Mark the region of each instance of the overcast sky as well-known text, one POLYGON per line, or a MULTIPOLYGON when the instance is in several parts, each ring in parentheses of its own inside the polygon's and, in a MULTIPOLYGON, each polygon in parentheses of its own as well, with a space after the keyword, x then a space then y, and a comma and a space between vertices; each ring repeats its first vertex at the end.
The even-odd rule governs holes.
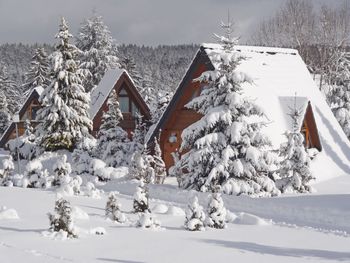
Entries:
MULTIPOLYGON (((130 43, 150 45, 167 44, 195 43, 210 42, 214 32, 220 32, 219 24, 222 19, 226 20, 228 8, 236 24, 236 31, 243 39, 247 38, 254 27, 260 20, 273 14, 285 0, 0 0, 0 43, 12 43, 16 42, 31 43, 54 43, 54 36, 57 32, 60 17, 64 16, 68 22, 73 34, 77 32, 81 22, 92 14, 94 8, 103 18, 118 43, 130 43)), ((317 4, 323 2, 334 4, 342 0, 313 0, 317 4)))

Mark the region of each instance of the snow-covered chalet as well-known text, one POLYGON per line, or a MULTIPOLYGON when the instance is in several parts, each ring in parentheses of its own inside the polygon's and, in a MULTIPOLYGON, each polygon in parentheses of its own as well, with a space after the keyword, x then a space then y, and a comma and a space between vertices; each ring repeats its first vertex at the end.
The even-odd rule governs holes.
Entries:
MULTIPOLYGON (((312 77, 297 50, 292 49, 245 46, 235 46, 236 50, 246 57, 236 69, 249 75, 253 80, 253 84, 246 83, 242 86, 246 96, 252 99, 265 110, 267 126, 262 131, 269 136, 275 149, 279 148, 280 144, 286 140, 284 134, 286 130, 292 130, 291 118, 288 114, 295 104, 301 110, 304 117, 300 121, 300 131, 305 135, 305 148, 315 148, 319 152, 312 163, 312 169, 317 179, 324 179, 333 174, 339 174, 350 173, 350 144, 348 140, 321 93, 318 89, 312 77)), ((160 145, 163 152, 163 156, 167 169, 173 165, 173 152, 179 151, 182 139, 181 134, 184 129, 201 118, 203 116, 185 107, 190 100, 199 95, 203 84, 192 81, 205 71, 214 70, 216 66, 211 57, 214 52, 220 52, 222 46, 215 44, 203 44, 198 51, 185 74, 168 106, 148 139, 148 144, 152 145, 154 138, 161 130, 160 145)))
MULTIPOLYGON (((92 133, 95 137, 99 130, 101 124, 103 112, 107 111, 107 100, 113 89, 115 90, 118 95, 119 104, 123 115, 123 119, 120 124, 121 127, 130 134, 135 128, 135 121, 137 114, 142 115, 145 120, 150 120, 150 111, 147 105, 139 93, 132 79, 126 71, 121 69, 112 69, 107 71, 98 86, 91 92, 90 105, 90 117, 93 122, 93 128, 92 133)), ((37 87, 30 93, 25 102, 19 111, 19 119, 18 128, 19 136, 23 134, 25 130, 24 124, 26 120, 29 120, 33 126, 37 126, 36 115, 37 111, 41 106, 39 102, 39 98, 43 91, 43 87, 37 87)), ((13 121, 0 139, 0 147, 4 147, 9 140, 16 137, 15 123, 13 121)))

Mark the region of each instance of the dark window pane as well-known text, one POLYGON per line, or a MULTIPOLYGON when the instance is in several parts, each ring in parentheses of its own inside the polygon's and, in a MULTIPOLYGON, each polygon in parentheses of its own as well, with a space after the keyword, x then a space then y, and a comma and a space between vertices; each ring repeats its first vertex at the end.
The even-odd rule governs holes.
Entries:
POLYGON ((119 105, 121 112, 129 112, 129 98, 127 97, 119 97, 118 102, 119 100, 119 105))

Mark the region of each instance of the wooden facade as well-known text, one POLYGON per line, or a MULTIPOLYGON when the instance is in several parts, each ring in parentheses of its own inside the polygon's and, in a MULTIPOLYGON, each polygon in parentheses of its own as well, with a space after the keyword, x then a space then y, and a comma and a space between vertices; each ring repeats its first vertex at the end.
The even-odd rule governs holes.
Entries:
POLYGON ((306 148, 315 148, 319 150, 321 152, 322 148, 319 137, 316 124, 313 113, 312 107, 310 102, 308 102, 308 105, 306 109, 301 129, 301 132, 304 136, 304 143, 306 148))

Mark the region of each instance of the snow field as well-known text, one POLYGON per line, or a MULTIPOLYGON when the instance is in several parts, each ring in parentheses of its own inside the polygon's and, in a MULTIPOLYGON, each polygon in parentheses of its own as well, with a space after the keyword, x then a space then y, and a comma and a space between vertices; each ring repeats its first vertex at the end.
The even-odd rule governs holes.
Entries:
MULTIPOLYGON (((229 223, 226 229, 222 230, 208 229, 202 232, 195 232, 186 231, 183 226, 185 216, 174 216, 167 214, 155 214, 162 224, 164 231, 154 231, 135 228, 133 224, 137 219, 137 215, 131 213, 132 207, 132 197, 118 194, 118 198, 122 205, 122 209, 130 220, 130 224, 123 224, 115 223, 105 219, 104 209, 107 198, 104 194, 101 199, 95 199, 82 196, 74 196, 68 198, 75 210, 75 224, 79 230, 79 239, 62 240, 43 236, 49 225, 46 213, 53 210, 56 194, 50 191, 16 188, 8 188, 0 187, 0 200, 7 205, 16 209, 21 216, 20 220, 0 221, 0 262, 7 262, 83 262, 227 262, 227 260, 239 260, 243 262, 303 262, 345 262, 350 260, 350 238, 319 232, 312 229, 287 227, 271 224, 256 224, 262 219, 258 217, 244 213, 237 213, 237 217, 247 224, 229 223), (89 220, 81 214, 88 214, 89 220), (104 234, 99 236, 96 231, 104 234)), ((151 199, 151 207, 156 205, 170 208, 173 204, 177 207, 185 208, 185 203, 178 203, 173 200, 169 202, 151 199)), ((126 188, 134 185, 125 184, 126 188)), ((182 196, 181 191, 177 196, 182 196)), ((200 197, 200 201, 205 201, 200 197)))

